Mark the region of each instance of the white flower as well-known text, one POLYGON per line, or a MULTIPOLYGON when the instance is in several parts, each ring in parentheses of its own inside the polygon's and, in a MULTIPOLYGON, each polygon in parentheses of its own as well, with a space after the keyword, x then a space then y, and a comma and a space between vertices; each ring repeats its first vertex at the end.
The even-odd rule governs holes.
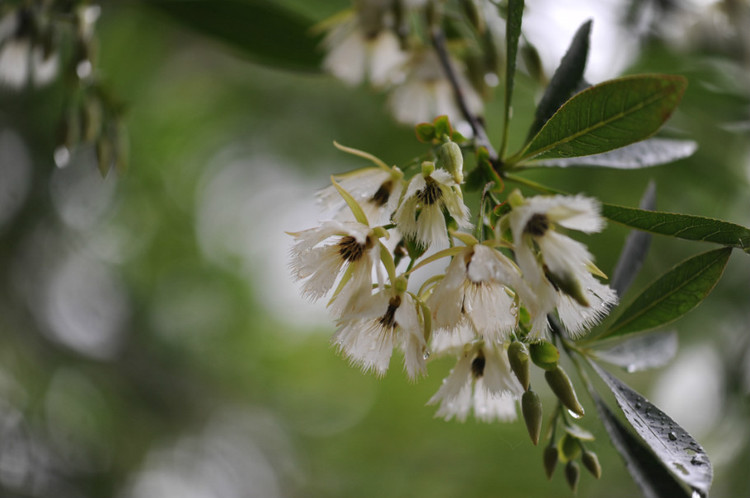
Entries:
MULTIPOLYGON (((602 274, 593 263, 593 257, 584 245, 556 231, 556 226, 588 233, 600 231, 604 223, 599 213, 599 205, 596 200, 582 196, 563 196, 533 197, 514 207, 508 215, 513 236, 516 259, 525 279, 537 297, 531 311, 543 316, 556 308, 561 321, 570 334, 579 335, 598 323, 618 301, 615 291, 598 281, 591 273, 602 274)), ((537 321, 531 337, 541 337, 545 332, 537 321)))
POLYGON ((457 363, 436 394, 428 401, 429 405, 440 403, 436 416, 449 420, 455 417, 459 421, 465 421, 470 410, 473 409, 475 417, 481 421, 490 422, 497 420, 510 421, 516 418, 515 402, 524 391, 510 370, 506 351, 503 346, 497 348, 486 345, 482 346, 475 345, 469 347, 460 357, 457 363))
MULTIPOLYGON (((337 175, 336 178, 342 188, 351 194, 361 207, 371 225, 376 226, 389 223, 391 216, 396 209, 404 186, 401 171, 394 167, 391 172, 377 167, 368 167, 343 175, 337 175)), ((335 187, 332 185, 319 191, 317 197, 323 206, 336 212, 336 217, 351 217, 351 212, 335 187)))
POLYGON ((469 326, 486 341, 498 344, 503 343, 516 326, 518 313, 514 300, 515 290, 525 285, 518 269, 510 260, 497 250, 481 244, 474 244, 454 257, 447 269, 445 277, 438 283, 427 302, 432 312, 432 322, 433 328, 466 337, 465 329, 469 326))
MULTIPOLYGON (((390 95, 388 103, 394 116, 398 121, 408 124, 417 124, 423 122, 430 122, 435 118, 442 115, 447 115, 451 123, 455 123, 462 133, 466 131, 465 119, 456 102, 453 88, 442 67, 436 53, 432 50, 424 50, 413 55, 408 65, 409 70, 403 83, 395 87, 390 95)), ((451 59, 451 63, 456 73, 458 81, 469 109, 474 114, 480 114, 483 109, 483 104, 481 99, 464 75, 462 67, 456 60, 451 59)))
POLYGON ((350 18, 335 26, 323 41, 328 52, 323 62, 324 68, 338 78, 348 84, 355 85, 362 83, 367 77, 375 87, 381 87, 403 80, 403 65, 408 59, 408 53, 402 50, 400 41, 392 30, 379 26, 373 29, 363 25, 363 14, 350 18))
POLYGON ((443 169, 437 169, 427 174, 417 174, 410 182, 403 199, 394 216, 394 220, 402 234, 413 239, 424 246, 435 244, 439 246, 446 246, 449 240, 443 212, 444 208, 453 217, 461 228, 470 228, 469 211, 463 202, 458 185, 454 181, 450 173, 443 169))
POLYGON ((345 271, 343 278, 348 278, 333 301, 332 313, 339 316, 348 308, 357 309, 362 301, 372 293, 372 271, 377 258, 378 243, 368 226, 357 222, 326 221, 319 227, 290 234, 297 240, 291 251, 291 268, 294 279, 305 282, 302 287, 302 295, 311 300, 316 300, 326 295, 331 289, 341 273, 345 271))
POLYGON ((52 81, 58 72, 59 58, 57 52, 45 50, 42 46, 34 44, 28 34, 29 27, 26 18, 29 14, 21 11, 12 11, 0 20, 0 85, 6 85, 14 89, 19 89, 25 86, 30 80, 37 86, 42 86, 52 81))
POLYGON ((359 312, 346 314, 338 320, 339 328, 331 340, 353 363, 362 367, 364 371, 373 371, 380 376, 384 375, 388 368, 394 347, 399 347, 404 353, 404 365, 409 377, 414 379, 425 372, 425 356, 426 346, 417 305, 414 299, 407 293, 395 293, 389 289, 377 293, 367 300, 367 305, 359 312))

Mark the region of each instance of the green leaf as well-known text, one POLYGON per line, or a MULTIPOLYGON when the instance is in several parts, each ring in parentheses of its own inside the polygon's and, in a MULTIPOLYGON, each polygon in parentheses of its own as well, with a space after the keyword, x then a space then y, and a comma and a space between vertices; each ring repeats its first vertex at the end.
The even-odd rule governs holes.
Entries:
POLYGON ((683 239, 712 242, 728 246, 740 248, 746 251, 750 251, 750 229, 736 224, 720 220, 698 216, 645 210, 608 204, 602 204, 602 215, 612 221, 633 228, 658 234, 671 236, 683 239))
POLYGON ((276 3, 268 0, 148 0, 147 4, 187 27, 199 33, 219 40, 237 49, 252 61, 267 65, 281 68, 316 72, 320 71, 322 54, 318 49, 323 35, 314 36, 309 33, 313 23, 276 3))
POLYGON ((596 167, 605 167, 619 169, 637 169, 661 165, 676 161, 691 156, 697 149, 697 145, 694 141, 657 138, 654 138, 638 142, 604 153, 587 156, 572 158, 547 159, 529 164, 525 167, 569 167, 573 166, 596 167))
POLYGON ((678 340, 676 331, 661 331, 652 333, 636 335, 614 346, 604 350, 596 350, 590 351, 590 355, 607 363, 621 367, 630 373, 662 367, 674 357, 678 348, 678 340))
POLYGON ((514 81, 515 77, 519 38, 521 33, 522 20, 524 7, 524 0, 509 0, 508 5, 506 28, 506 47, 507 51, 506 62, 506 75, 504 114, 503 139, 500 151, 500 157, 504 155, 507 142, 508 132, 511 115, 512 98, 514 87, 514 81))
MULTIPOLYGON (((635 277, 640 270, 650 247, 651 238, 651 234, 640 231, 631 230, 626 239, 625 244, 616 264, 610 284, 611 288, 615 290, 620 296, 624 295, 635 277)), ((655 184, 652 180, 647 187, 641 199, 639 207, 646 210, 651 210, 655 208, 656 202, 656 189, 655 184)))
POLYGON ((572 41, 554 74, 545 92, 536 109, 534 121, 528 133, 527 142, 531 139, 563 104, 584 85, 584 74, 589 48, 589 43, 592 20, 588 20, 580 26, 574 36, 572 41))
POLYGON ((676 479, 702 495, 707 496, 713 478, 712 466, 705 451, 697 441, 665 413, 623 382, 610 374, 594 363, 589 362, 612 392, 618 405, 633 428, 653 452, 656 457, 676 479))
POLYGON ((623 311, 615 323, 596 339, 616 337, 650 329, 670 323, 694 308, 710 293, 722 275, 732 249, 728 248, 720 248, 694 256, 675 266, 655 281, 623 311))
POLYGON ((687 85, 687 79, 674 75, 639 75, 612 80, 589 88, 573 96, 555 113, 526 147, 509 162, 513 163, 533 159, 542 159, 574 157, 603 153, 647 138, 656 132, 671 115, 679 102, 687 85))
POLYGON ((666 469, 657 457, 617 419, 609 408, 596 393, 592 393, 601 420, 615 448, 620 454, 625 462, 627 469, 646 498, 689 498, 690 495, 666 469))

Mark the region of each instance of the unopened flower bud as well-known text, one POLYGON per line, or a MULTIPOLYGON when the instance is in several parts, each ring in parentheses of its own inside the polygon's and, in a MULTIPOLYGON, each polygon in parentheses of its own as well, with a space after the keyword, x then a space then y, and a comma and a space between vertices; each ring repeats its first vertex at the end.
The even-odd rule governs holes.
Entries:
POLYGON ((522 413, 531 439, 533 444, 537 446, 541 432, 543 412, 541 400, 537 393, 531 390, 527 390, 523 395, 521 401, 522 413))
POLYGON ((579 439, 567 433, 562 436, 558 443, 559 444, 560 452, 563 461, 568 461, 576 459, 581 454, 581 444, 579 439))
POLYGON ((584 410, 577 398, 575 391, 569 378, 565 371, 558 365, 555 369, 545 371, 545 378, 548 384, 554 393, 567 409, 576 416, 581 417, 585 414, 584 410))
POLYGON ((524 343, 519 341, 513 341, 508 348, 508 356, 510 365, 512 370, 524 389, 525 390, 529 390, 530 380, 529 357, 528 349, 524 343))
POLYGON ((449 141, 442 144, 437 151, 437 155, 436 166, 444 169, 450 173, 453 179, 457 184, 461 184, 463 181, 463 156, 460 148, 456 143, 449 141))
POLYGON ((508 196, 507 201, 511 207, 517 207, 521 206, 525 203, 525 199, 519 190, 515 188, 508 196))
POLYGON ((568 484, 572 491, 576 493, 577 485, 579 480, 580 474, 580 469, 578 465, 575 461, 570 461, 566 464, 565 471, 565 477, 568 484))
POLYGON ((593 452, 587 450, 583 452, 582 461, 587 470, 598 480, 601 476, 602 470, 597 455, 593 452))
POLYGON ((530 344, 530 355, 533 362, 538 366, 546 370, 552 370, 556 368, 559 360, 560 354, 557 348, 549 342, 545 341, 530 344))
POLYGON ((556 467, 558 460, 558 448, 553 444, 551 444, 545 448, 543 455, 543 462, 547 478, 551 479, 556 467))

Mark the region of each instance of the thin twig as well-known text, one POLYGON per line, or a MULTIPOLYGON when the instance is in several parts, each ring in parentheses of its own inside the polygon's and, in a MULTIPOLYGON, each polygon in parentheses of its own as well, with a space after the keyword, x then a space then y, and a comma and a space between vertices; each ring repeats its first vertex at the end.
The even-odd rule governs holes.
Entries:
POLYGON ((446 45, 445 35, 440 27, 434 25, 431 29, 431 36, 432 42, 444 71, 453 89, 455 98, 464 117, 469 123, 474 134, 477 145, 481 146, 486 148, 493 163, 497 161, 498 157, 486 133, 484 126, 477 116, 473 114, 469 108, 463 91, 457 77, 455 70, 450 61, 446 45))

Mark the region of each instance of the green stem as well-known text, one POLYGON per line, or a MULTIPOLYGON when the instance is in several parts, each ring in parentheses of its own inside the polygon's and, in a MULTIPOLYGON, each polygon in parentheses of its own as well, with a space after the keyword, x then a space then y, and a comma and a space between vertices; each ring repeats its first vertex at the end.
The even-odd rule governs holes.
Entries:
POLYGON ((565 195, 565 193, 561 191, 545 186, 533 181, 520 176, 509 173, 505 175, 505 179, 528 187, 533 189, 541 193, 546 194, 560 194, 565 195))

